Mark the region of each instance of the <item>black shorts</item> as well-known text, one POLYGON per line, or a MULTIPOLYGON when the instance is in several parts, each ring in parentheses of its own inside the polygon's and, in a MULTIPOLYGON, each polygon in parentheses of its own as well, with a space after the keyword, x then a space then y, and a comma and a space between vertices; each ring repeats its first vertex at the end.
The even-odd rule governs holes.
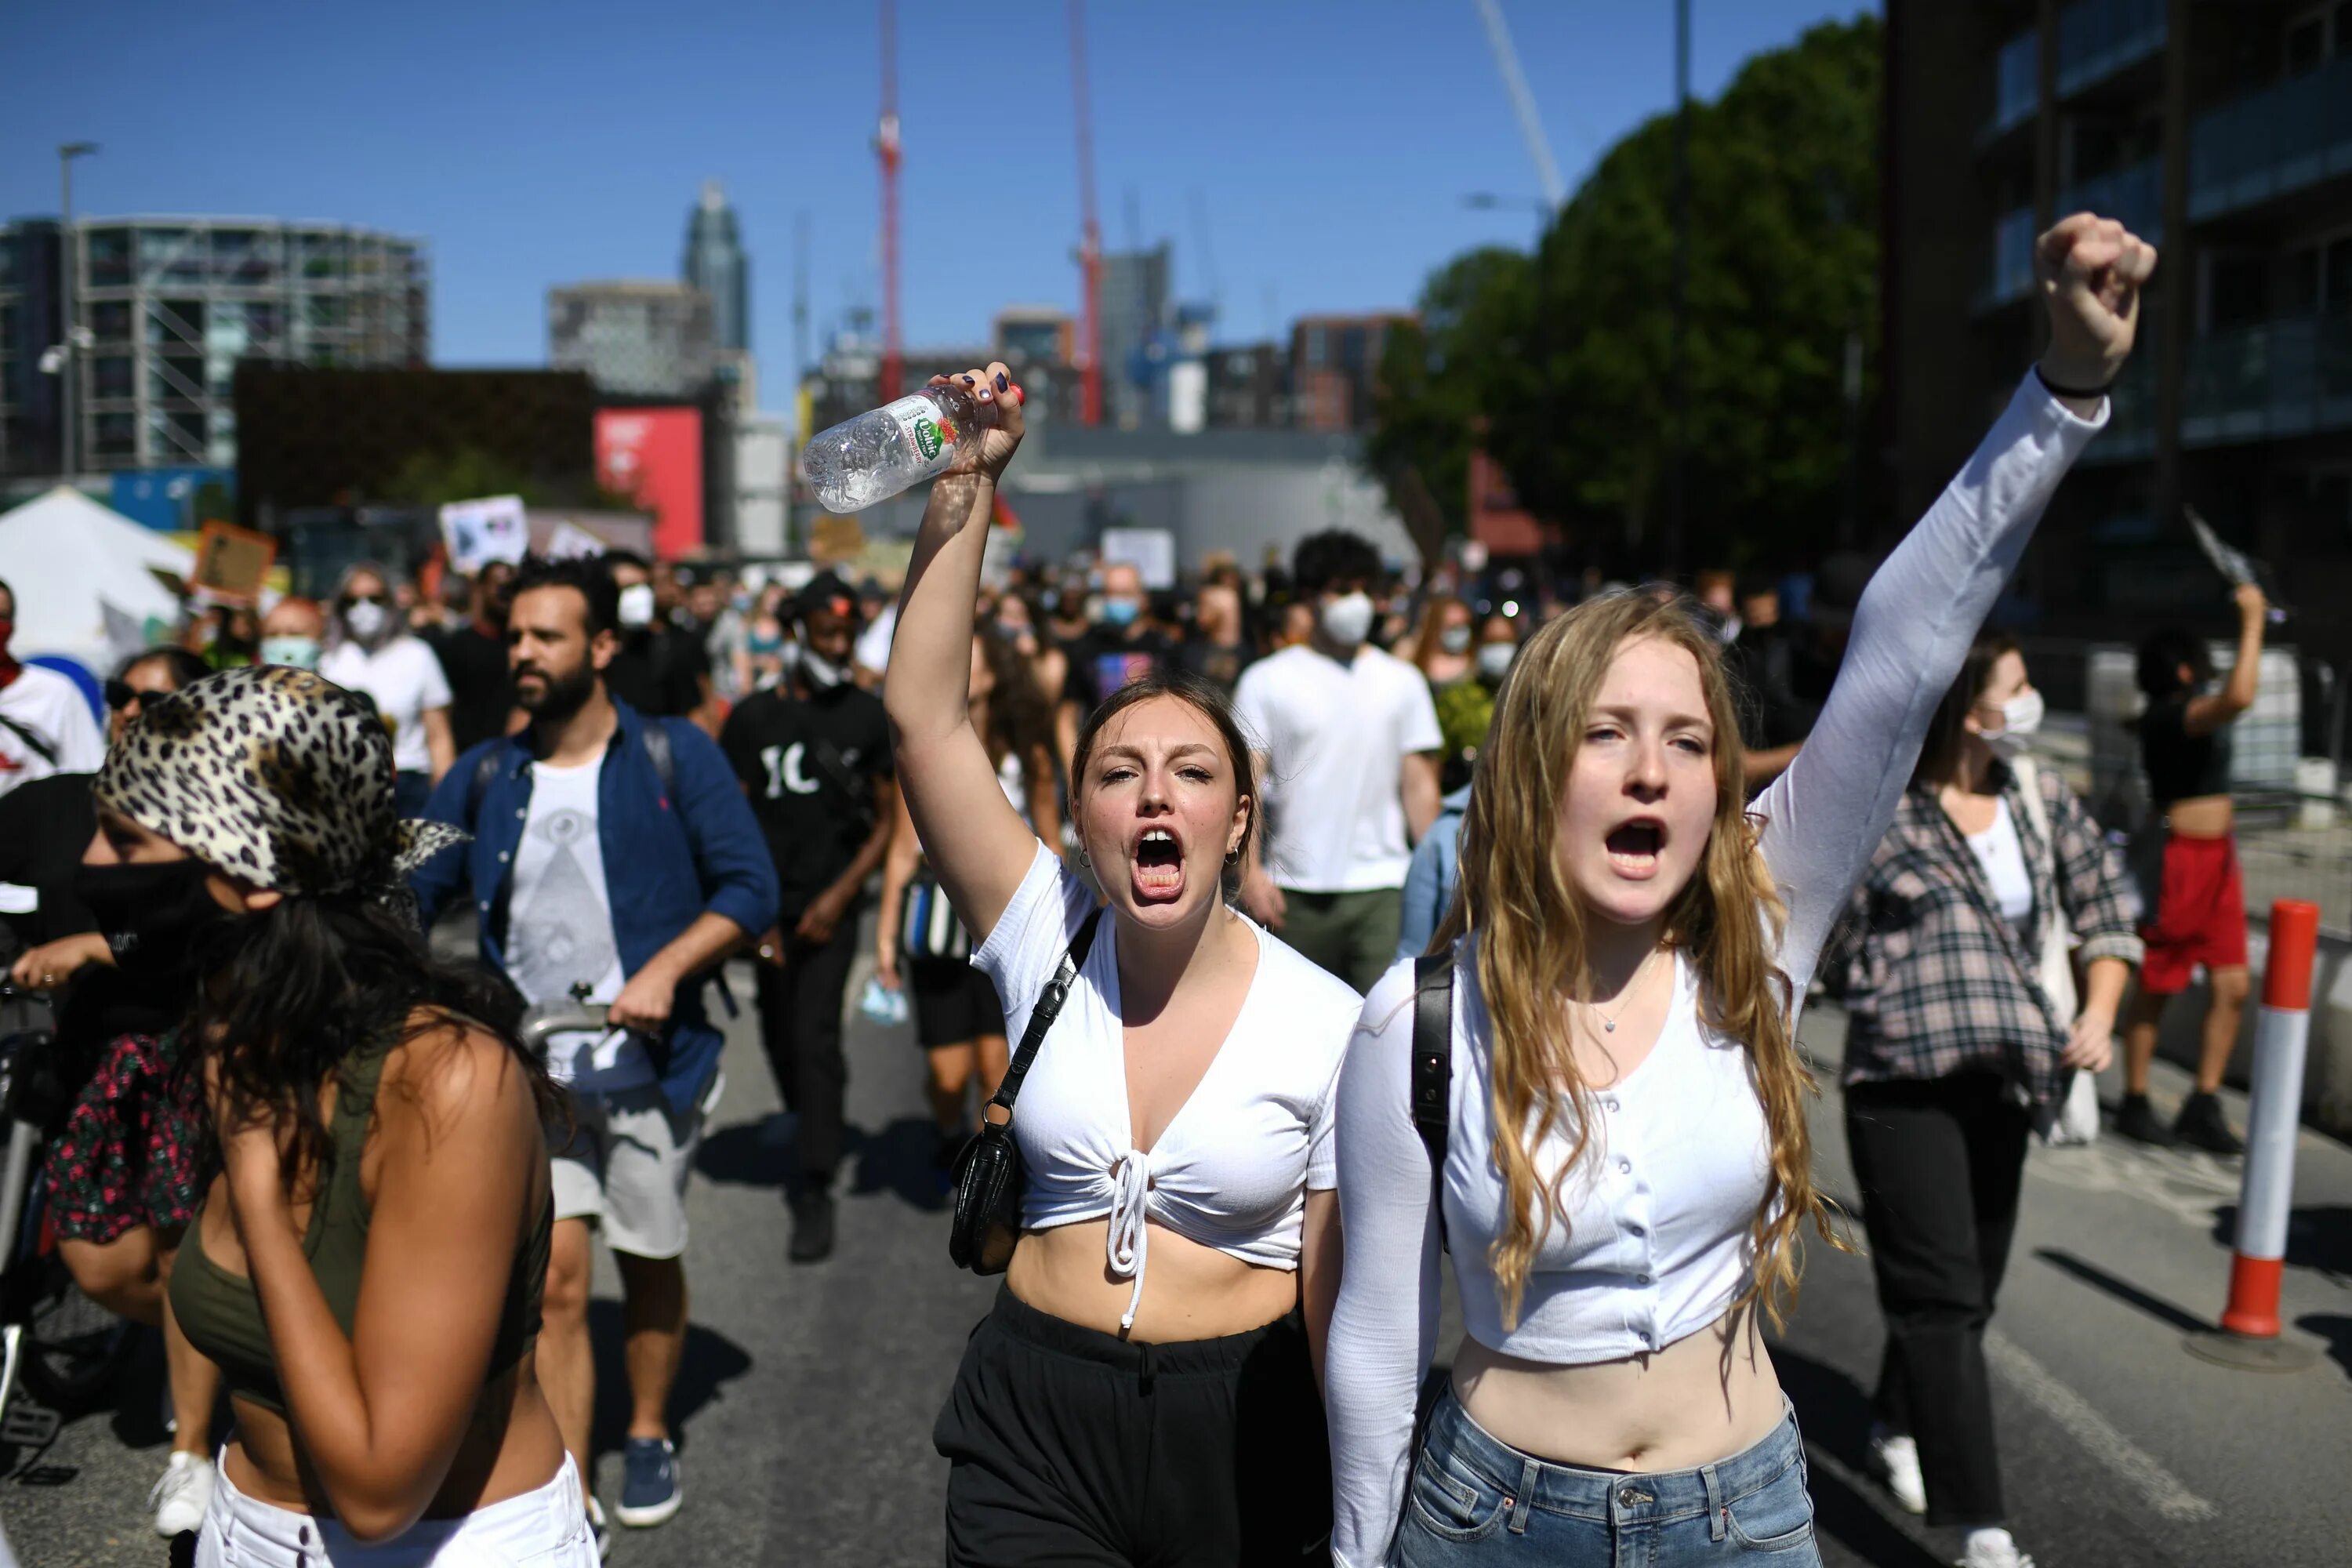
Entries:
POLYGON ((969 1043, 983 1036, 1004 1037, 1007 1023, 990 978, 963 960, 913 959, 908 962, 908 980, 919 1044, 925 1050, 969 1043))
POLYGON ((951 1568, 1014 1568, 1040 1563, 1189 1568, 1327 1563, 1331 1501, 1328 1432, 1299 1313, 1238 1335, 1162 1345, 1139 1344, 1065 1321, 1024 1304, 1004 1289, 970 1339, 952 1391, 935 1425, 934 1446, 951 1464, 946 1500, 946 1560, 951 1568))

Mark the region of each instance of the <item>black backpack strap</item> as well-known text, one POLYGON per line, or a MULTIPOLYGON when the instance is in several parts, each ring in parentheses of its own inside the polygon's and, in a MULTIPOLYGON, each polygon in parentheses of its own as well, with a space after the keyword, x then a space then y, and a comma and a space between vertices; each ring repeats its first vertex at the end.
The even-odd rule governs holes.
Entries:
POLYGON ((464 814, 464 826, 468 831, 472 831, 478 820, 482 800, 489 784, 499 773, 501 763, 503 747, 490 743, 478 761, 468 782, 464 814))
POLYGON ((1065 1003, 1067 991, 1086 960, 1103 912, 1098 909, 1088 915, 1064 954, 1060 965, 1034 1006, 1019 1047, 1012 1058, 1000 1087, 988 1103, 1003 1108, 1009 1117, 1025 1075, 1065 1003))
POLYGON ((673 740, 661 719, 646 717, 641 732, 644 747, 656 772, 665 798, 675 798, 675 760, 673 740))
POLYGON ((1443 1175, 1448 1145, 1453 1056, 1453 1001, 1454 986, 1454 949, 1450 943, 1444 951, 1417 957, 1414 962, 1415 984, 1411 1066, 1411 1110, 1413 1122, 1428 1153, 1432 1182, 1432 1206, 1443 1237, 1443 1175))

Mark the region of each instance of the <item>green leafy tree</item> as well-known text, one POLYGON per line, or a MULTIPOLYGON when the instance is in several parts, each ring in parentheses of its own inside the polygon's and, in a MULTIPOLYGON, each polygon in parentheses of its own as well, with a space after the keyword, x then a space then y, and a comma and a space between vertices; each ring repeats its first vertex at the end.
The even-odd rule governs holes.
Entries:
POLYGON ((1813 27, 1791 47, 1751 58, 1717 102, 1692 105, 1689 149, 1691 247, 1687 334, 1688 422, 1677 437, 1673 393, 1673 115, 1656 116, 1607 153, 1547 235, 1536 260, 1514 270, 1473 252, 1436 273, 1429 288, 1450 303, 1450 337, 1426 315, 1425 335, 1442 371, 1393 363, 1367 457, 1376 469, 1407 457, 1434 474, 1468 450, 1475 417, 1529 510, 1566 526, 1572 545, 1643 567, 1658 563, 1670 469, 1680 451, 1686 539, 1680 566, 1814 552, 1835 541, 1853 443, 1843 374, 1848 337, 1860 336, 1866 367, 1875 363, 1880 24, 1869 16, 1813 27))
POLYGON ((1374 425, 1367 444, 1366 466, 1388 487, 1392 503, 1409 520, 1432 508, 1447 531, 1465 531, 1469 453, 1493 397, 1490 388, 1533 323, 1523 300, 1534 276, 1528 256, 1506 248, 1490 247, 1460 256, 1431 277, 1419 298, 1417 320, 1391 328, 1375 394, 1374 425))
POLYGON ((430 507, 496 495, 519 495, 528 506, 586 507, 622 511, 640 510, 635 499, 605 490, 594 484, 548 482, 490 453, 470 446, 448 452, 421 451, 412 453, 382 489, 381 500, 404 505, 430 507))

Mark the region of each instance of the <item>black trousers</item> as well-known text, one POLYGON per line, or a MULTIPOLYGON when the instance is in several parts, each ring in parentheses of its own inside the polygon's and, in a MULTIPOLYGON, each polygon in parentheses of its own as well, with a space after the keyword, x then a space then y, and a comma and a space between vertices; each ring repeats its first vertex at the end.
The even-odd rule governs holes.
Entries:
MULTIPOLYGON (((858 913, 853 906, 826 942, 813 943, 787 935, 782 966, 755 965, 763 1047, 782 1100, 799 1120, 794 1158, 798 1182, 821 1192, 830 1186, 843 1154, 846 1071, 843 1050, 843 1020, 847 977, 858 947, 858 913)), ((796 915, 784 917, 786 931, 796 915)))
POLYGON ((2025 1109, 2010 1101, 1997 1075, 1972 1072, 1939 1079, 1851 1085, 1844 1091, 1846 1126, 1887 1338, 1874 1407, 1880 1421, 1916 1438, 1933 1524, 1975 1527, 2005 1522, 1983 1339, 2008 1260, 2014 1231, 2030 1121, 2025 1109))
POLYGON ((1021 1303, 1006 1289, 973 1332, 934 1433, 935 1447, 951 1462, 946 1501, 946 1562, 953 1568, 1208 1568, 1328 1563, 1330 1515, 1329 1440, 1298 1313, 1239 1335, 1161 1345, 1139 1344, 1062 1321, 1021 1303))

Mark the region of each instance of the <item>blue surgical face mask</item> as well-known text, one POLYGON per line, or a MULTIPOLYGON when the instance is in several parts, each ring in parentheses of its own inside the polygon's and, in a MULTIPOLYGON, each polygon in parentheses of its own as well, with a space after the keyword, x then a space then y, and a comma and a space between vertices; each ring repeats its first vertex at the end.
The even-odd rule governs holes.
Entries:
POLYGON ((1117 627, 1125 627, 1136 622, 1143 607, 1136 601, 1121 598, 1105 599, 1102 608, 1102 618, 1108 625, 1117 627))
POLYGON ((286 667, 308 670, 316 670, 320 654, 320 645, 316 638, 297 635, 267 637, 260 640, 259 659, 263 665, 286 667))

